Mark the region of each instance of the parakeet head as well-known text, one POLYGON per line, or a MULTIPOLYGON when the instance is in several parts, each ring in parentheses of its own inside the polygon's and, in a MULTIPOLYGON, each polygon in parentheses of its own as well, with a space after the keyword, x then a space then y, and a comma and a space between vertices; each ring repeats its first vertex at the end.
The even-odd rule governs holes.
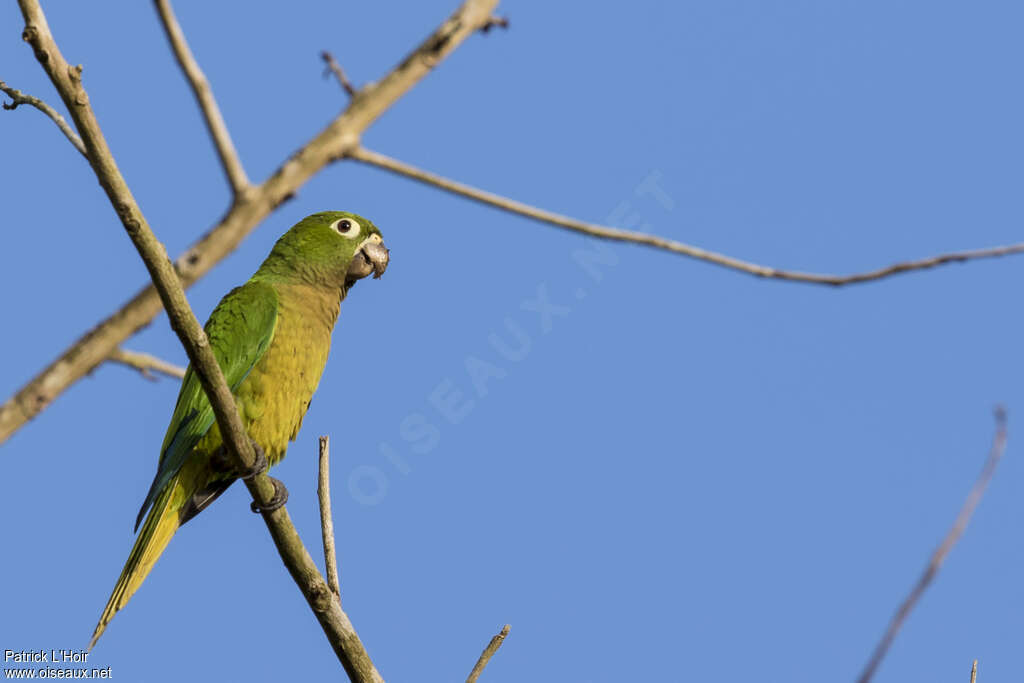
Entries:
POLYGON ((383 243, 379 229, 369 220, 353 213, 338 211, 326 211, 308 216, 295 225, 279 239, 257 274, 258 277, 336 287, 346 290, 358 280, 372 274, 378 279, 388 266, 389 252, 383 243))

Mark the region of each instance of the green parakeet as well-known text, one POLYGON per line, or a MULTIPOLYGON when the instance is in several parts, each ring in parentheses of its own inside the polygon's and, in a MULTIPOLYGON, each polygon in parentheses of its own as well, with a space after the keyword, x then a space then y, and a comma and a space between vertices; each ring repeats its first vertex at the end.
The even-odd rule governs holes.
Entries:
MULTIPOLYGON (((331 211, 314 214, 300 221, 281 237, 251 280, 229 292, 213 311, 205 327, 213 352, 236 399, 242 420, 260 456, 273 465, 283 459, 289 442, 295 439, 326 364, 332 331, 339 312, 339 305, 356 281, 371 274, 378 278, 386 268, 390 257, 376 225, 353 213, 331 211)), ((145 522, 97 625, 89 647, 93 647, 115 613, 125 605, 144 580, 178 528, 208 506, 239 477, 248 475, 230 469, 213 411, 192 367, 186 372, 163 444, 155 477, 137 518, 136 530, 145 515, 145 522)), ((286 489, 275 480, 279 499, 286 498, 286 489)))

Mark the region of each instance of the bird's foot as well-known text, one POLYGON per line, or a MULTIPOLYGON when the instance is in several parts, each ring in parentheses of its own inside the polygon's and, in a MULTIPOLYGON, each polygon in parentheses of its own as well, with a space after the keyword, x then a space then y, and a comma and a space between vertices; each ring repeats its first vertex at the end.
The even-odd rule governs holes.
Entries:
POLYGON ((238 473, 240 478, 247 481, 262 473, 268 469, 268 462, 264 450, 255 440, 250 440, 256 457, 254 465, 249 470, 238 473))
POLYGON ((251 502, 251 510, 255 513, 262 513, 271 512, 284 506, 288 499, 289 495, 288 491, 284 484, 279 480, 268 476, 268 478, 274 486, 275 492, 273 497, 266 506, 261 505, 256 501, 251 502))
POLYGON ((239 471, 235 469, 233 459, 230 455, 227 447, 223 445, 214 452, 210 459, 211 468, 215 473, 232 475, 245 480, 249 480, 268 469, 268 461, 262 448, 255 440, 251 440, 256 459, 253 467, 247 470, 239 471))
POLYGON ((233 472, 233 467, 230 456, 226 447, 223 445, 214 451, 210 458, 210 465, 212 470, 216 473, 229 473, 233 472))

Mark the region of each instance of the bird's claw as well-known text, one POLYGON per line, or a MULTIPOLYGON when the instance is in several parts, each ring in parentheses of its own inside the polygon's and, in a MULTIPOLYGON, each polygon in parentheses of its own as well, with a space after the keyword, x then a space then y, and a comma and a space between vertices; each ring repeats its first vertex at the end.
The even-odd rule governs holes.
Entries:
POLYGON ((273 485, 275 490, 273 498, 264 506, 254 500, 251 504, 251 510, 255 513, 262 513, 271 512, 284 506, 288 499, 289 495, 288 491, 284 484, 279 480, 268 476, 268 478, 273 485))
POLYGON ((250 480, 268 469, 268 462, 263 449, 255 440, 251 441, 256 458, 255 462, 252 468, 239 474, 240 479, 247 481, 250 480))

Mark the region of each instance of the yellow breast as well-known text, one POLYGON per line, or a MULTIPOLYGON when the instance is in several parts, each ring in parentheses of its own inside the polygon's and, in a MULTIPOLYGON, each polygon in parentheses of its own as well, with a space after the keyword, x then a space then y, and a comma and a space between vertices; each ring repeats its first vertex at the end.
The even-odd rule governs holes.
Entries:
POLYGON ((277 324, 273 340, 263 356, 236 391, 236 397, 250 436, 263 447, 271 466, 284 458, 288 443, 296 437, 326 363, 330 347, 331 333, 338 314, 339 296, 333 296, 307 286, 290 285, 279 288, 279 307, 277 324))

